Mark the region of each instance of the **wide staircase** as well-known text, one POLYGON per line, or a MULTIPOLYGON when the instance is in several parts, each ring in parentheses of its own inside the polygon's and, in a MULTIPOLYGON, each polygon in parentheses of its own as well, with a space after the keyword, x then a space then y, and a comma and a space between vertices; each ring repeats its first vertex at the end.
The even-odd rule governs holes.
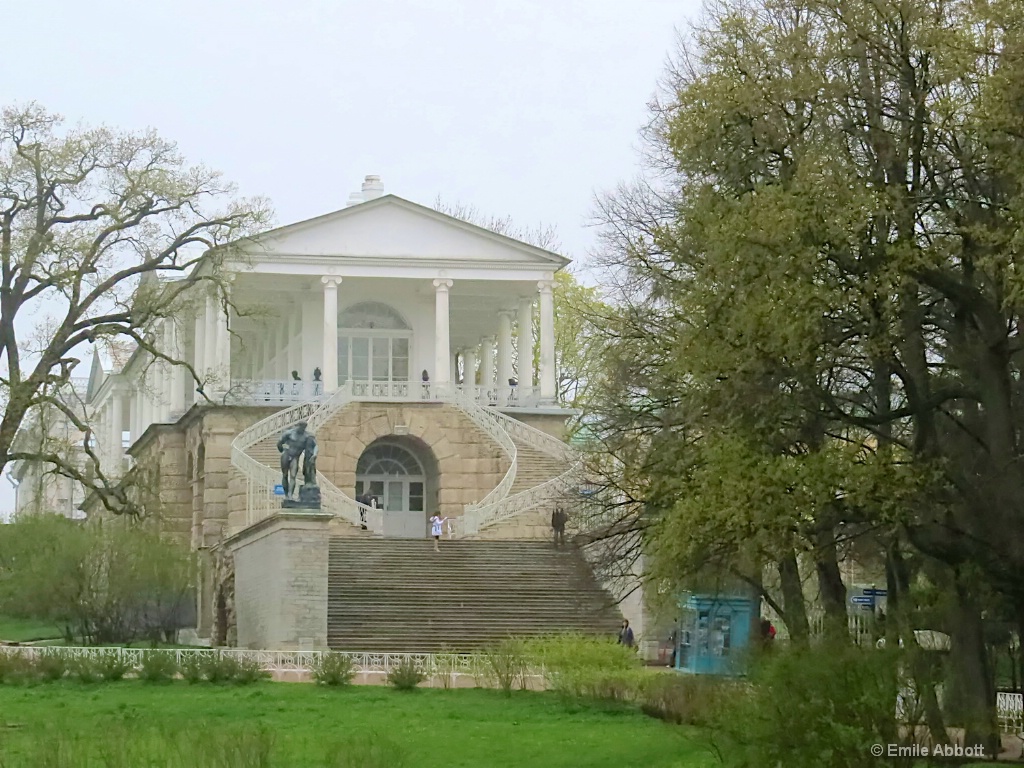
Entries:
POLYGON ((622 619, 610 595, 598 585, 589 567, 573 549, 556 549, 551 543, 535 542, 442 540, 439 552, 434 552, 432 541, 337 538, 331 540, 329 566, 328 646, 338 650, 386 652, 472 651, 511 636, 526 636, 569 631, 613 636, 622 619))

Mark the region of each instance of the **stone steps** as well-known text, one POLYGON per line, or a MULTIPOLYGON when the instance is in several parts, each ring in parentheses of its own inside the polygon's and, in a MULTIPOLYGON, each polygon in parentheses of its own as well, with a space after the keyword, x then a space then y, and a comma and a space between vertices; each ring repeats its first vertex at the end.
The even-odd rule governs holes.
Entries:
POLYGON ((568 631, 614 635, 621 618, 610 597, 596 582, 585 562, 573 550, 560 551, 544 542, 443 541, 441 553, 434 552, 430 541, 360 540, 334 538, 330 548, 328 588, 328 641, 331 648, 348 650, 403 651, 467 651, 485 647, 511 635, 526 636, 568 631))

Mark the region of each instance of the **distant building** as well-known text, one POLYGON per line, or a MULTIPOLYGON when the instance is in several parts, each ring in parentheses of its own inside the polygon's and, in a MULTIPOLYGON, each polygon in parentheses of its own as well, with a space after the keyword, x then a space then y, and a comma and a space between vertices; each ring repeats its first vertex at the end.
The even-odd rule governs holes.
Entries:
MULTIPOLYGON (((220 267, 217 277, 228 284, 230 302, 200 281, 179 313, 146 330, 153 345, 173 359, 189 363, 203 381, 199 388, 186 368, 137 349, 105 367, 96 359, 84 396, 104 472, 115 477, 132 470, 167 530, 188 538, 204 564, 197 597, 200 638, 264 647, 324 647, 326 643, 327 538, 428 539, 428 518, 435 512, 446 518, 445 538, 531 540, 548 539, 551 504, 578 494, 578 455, 562 441, 569 412, 556 400, 553 277, 569 260, 383 192, 379 177, 369 176, 345 209, 264 233, 246 244, 244 257, 220 267), (277 439, 302 420, 319 442, 320 510, 283 510, 277 439)), ((19 467, 19 489, 34 478, 31 467, 19 467)), ((75 499, 57 494, 45 504, 75 505, 75 499)), ((93 499, 85 510, 101 515, 93 499)), ((19 509, 30 500, 19 492, 19 509)))

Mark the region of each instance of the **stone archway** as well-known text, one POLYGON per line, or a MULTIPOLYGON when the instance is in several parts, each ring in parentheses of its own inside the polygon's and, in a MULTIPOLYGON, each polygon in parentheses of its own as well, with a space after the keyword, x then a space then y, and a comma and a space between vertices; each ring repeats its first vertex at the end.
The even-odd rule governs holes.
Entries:
POLYGON ((364 449, 356 463, 354 494, 359 499, 373 498, 383 511, 384 536, 392 538, 422 538, 426 536, 428 516, 437 508, 436 500, 438 483, 437 462, 431 450, 423 441, 411 436, 391 434, 377 438, 364 449))

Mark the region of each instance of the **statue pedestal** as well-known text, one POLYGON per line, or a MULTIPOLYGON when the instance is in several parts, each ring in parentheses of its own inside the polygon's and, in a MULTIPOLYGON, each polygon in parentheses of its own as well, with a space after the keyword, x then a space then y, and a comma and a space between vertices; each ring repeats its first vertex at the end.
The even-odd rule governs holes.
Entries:
POLYGON ((282 503, 282 507, 286 509, 321 509, 321 495, 319 487, 315 485, 304 485, 300 488, 298 500, 285 499, 282 503))

